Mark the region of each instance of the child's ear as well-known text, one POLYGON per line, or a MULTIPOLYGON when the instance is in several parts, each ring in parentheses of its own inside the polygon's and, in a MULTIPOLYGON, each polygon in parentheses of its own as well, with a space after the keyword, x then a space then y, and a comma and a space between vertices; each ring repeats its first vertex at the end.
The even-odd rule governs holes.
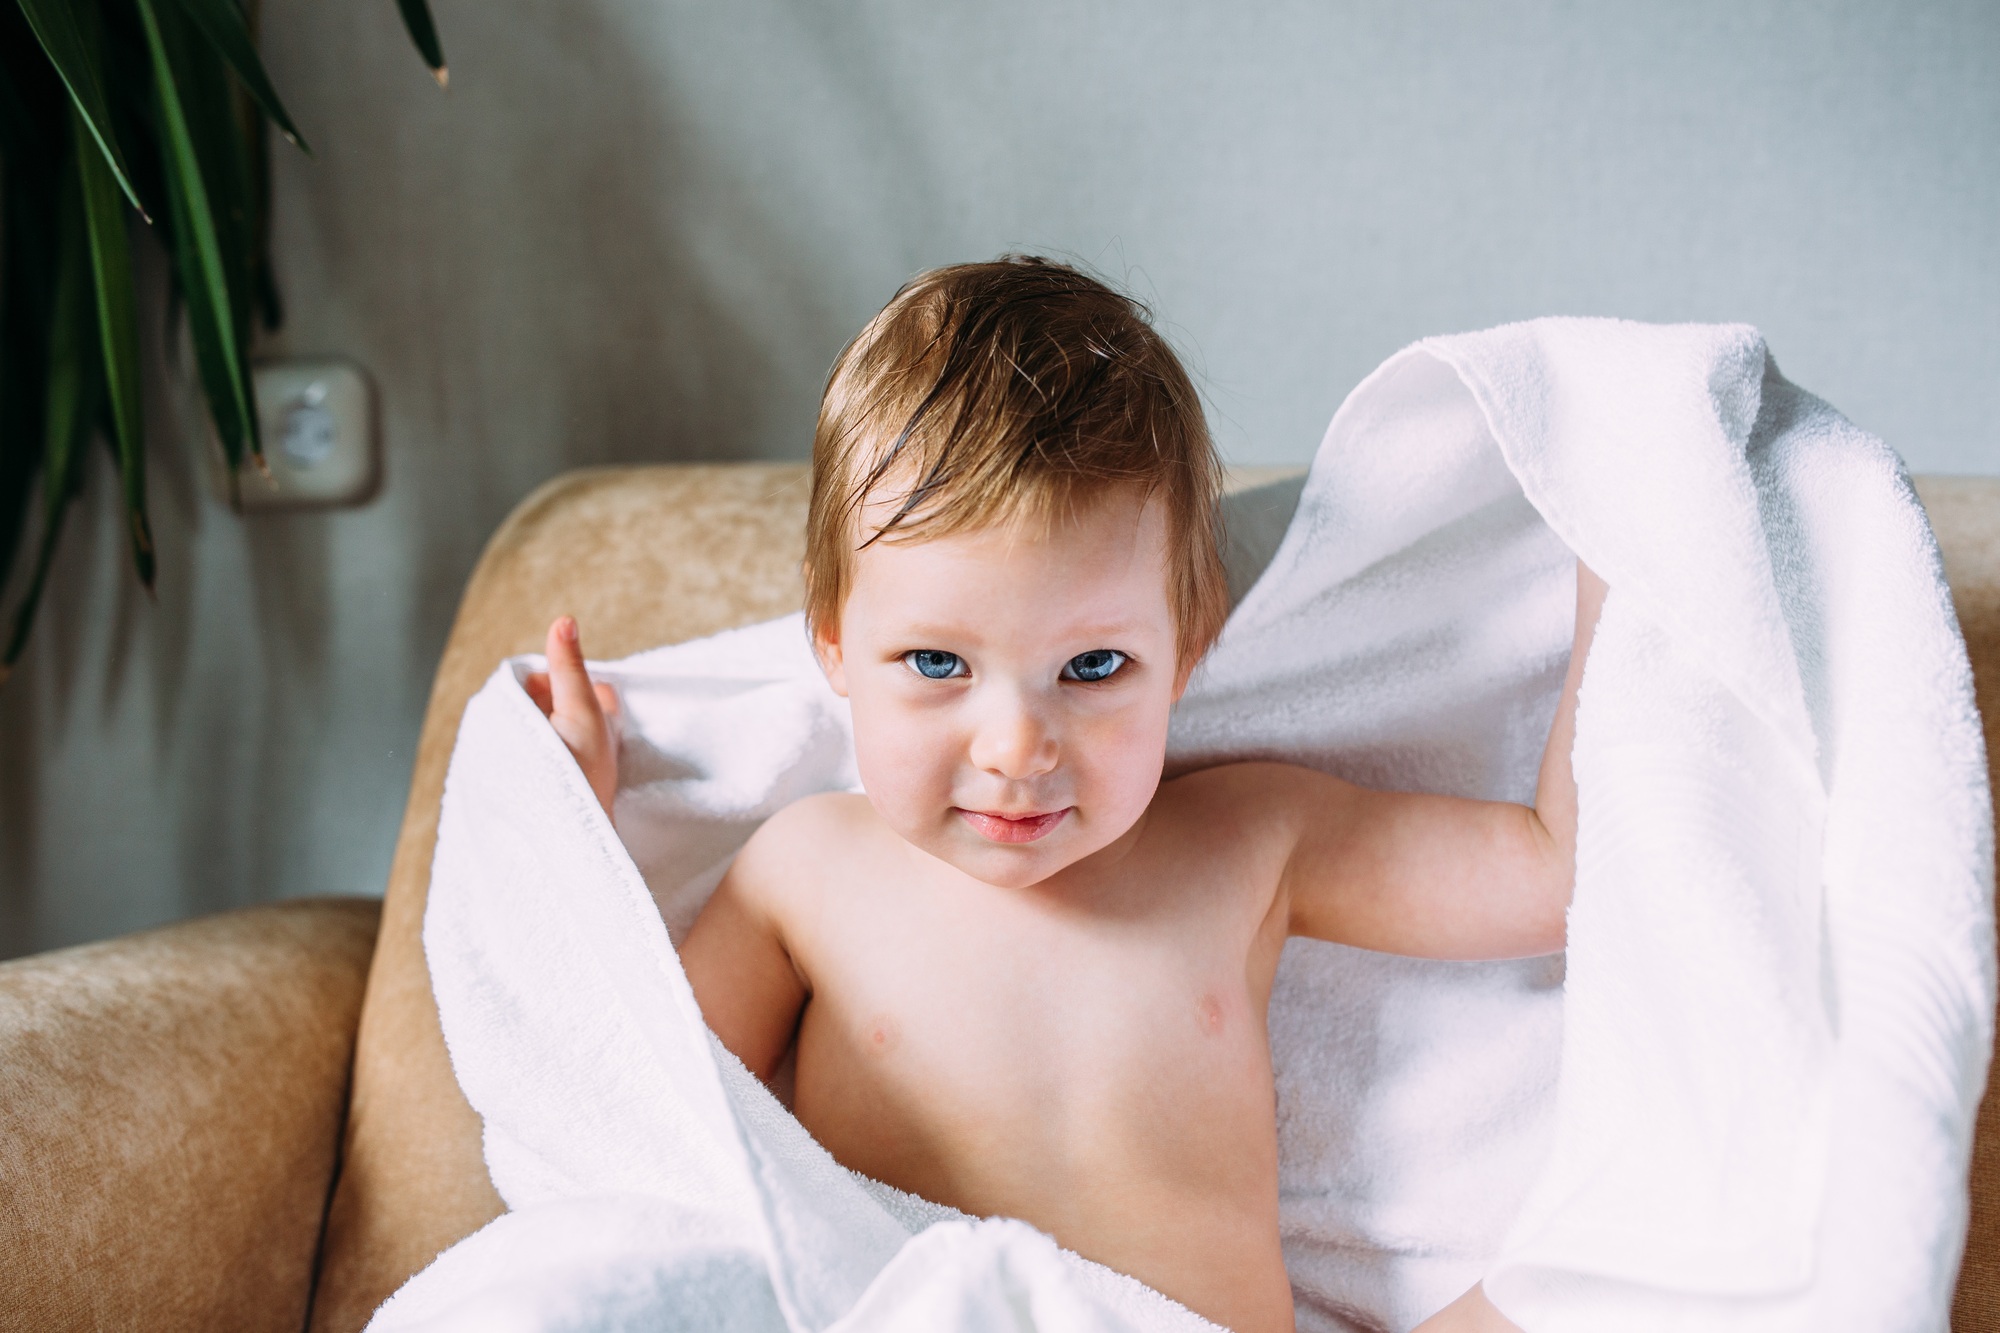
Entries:
POLYGON ((830 631, 816 628, 813 637, 813 649, 819 665, 830 686, 837 695, 847 698, 848 692, 844 669, 844 655, 836 627, 830 631))

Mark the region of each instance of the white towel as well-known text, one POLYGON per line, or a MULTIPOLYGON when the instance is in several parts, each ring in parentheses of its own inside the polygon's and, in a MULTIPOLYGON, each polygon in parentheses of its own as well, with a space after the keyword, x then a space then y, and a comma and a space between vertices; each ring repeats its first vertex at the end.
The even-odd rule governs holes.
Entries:
MULTIPOLYGON (((1969 675, 1929 530, 1893 454, 1779 376, 1751 329, 1552 320, 1420 343, 1386 362, 1335 415, 1286 535, 1177 712, 1170 761, 1178 768, 1244 755, 1282 757, 1387 787, 1529 798, 1570 635, 1573 548, 1613 585, 1584 683, 1575 756, 1581 803, 1578 885, 1566 961, 1446 966, 1294 940, 1273 997, 1285 1249, 1304 1329, 1405 1329, 1477 1280, 1523 1329, 1942 1329, 1965 1220, 1964 1171, 1990 1040, 1993 995, 1990 808, 1969 675)), ((855 784, 845 707, 817 678, 796 617, 608 664, 629 713, 615 832, 518 682, 536 662, 506 663, 468 707, 447 785, 424 938, 454 1069, 485 1124, 487 1163, 511 1213, 444 1255, 379 1311, 374 1328, 1177 1329, 1202 1323, 1136 1283, 1075 1259, 1020 1223, 974 1222, 846 1174, 705 1031, 670 946, 757 822, 799 794, 855 784)))

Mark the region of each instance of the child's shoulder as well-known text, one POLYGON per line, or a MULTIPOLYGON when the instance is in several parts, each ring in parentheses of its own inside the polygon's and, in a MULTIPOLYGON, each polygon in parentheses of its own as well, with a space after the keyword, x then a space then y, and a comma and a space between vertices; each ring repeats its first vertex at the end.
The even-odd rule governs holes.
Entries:
POLYGON ((1354 808, 1351 800, 1364 789, 1302 765, 1273 761, 1253 760, 1232 762, 1187 772, 1162 783, 1153 808, 1176 837, 1206 843, 1250 844, 1289 847, 1309 827, 1354 808))
POLYGON ((1247 807, 1253 811, 1276 811, 1293 797, 1321 793, 1324 788, 1350 785, 1303 766, 1280 761, 1249 760, 1231 762, 1184 772, 1162 783, 1161 796, 1191 808, 1247 807))
POLYGON ((795 884, 816 879, 830 866, 851 860, 856 852, 877 834, 881 821, 863 794, 846 792, 825 792, 801 798, 779 809, 759 826, 737 856, 734 868, 739 877, 795 884))
POLYGON ((818 793, 797 799, 779 809, 762 823, 745 849, 778 851, 809 847, 824 848, 827 841, 866 837, 879 823, 879 818, 865 796, 859 793, 841 791, 818 793))

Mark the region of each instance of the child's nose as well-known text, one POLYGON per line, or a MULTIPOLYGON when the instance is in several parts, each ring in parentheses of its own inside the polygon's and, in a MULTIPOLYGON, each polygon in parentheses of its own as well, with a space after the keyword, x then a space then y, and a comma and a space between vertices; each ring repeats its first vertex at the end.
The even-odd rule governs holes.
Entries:
POLYGON ((1057 763, 1057 744, 1055 730, 1029 700, 1015 697, 996 703, 976 728, 969 759, 981 770, 1011 780, 1029 779, 1051 771, 1057 763))

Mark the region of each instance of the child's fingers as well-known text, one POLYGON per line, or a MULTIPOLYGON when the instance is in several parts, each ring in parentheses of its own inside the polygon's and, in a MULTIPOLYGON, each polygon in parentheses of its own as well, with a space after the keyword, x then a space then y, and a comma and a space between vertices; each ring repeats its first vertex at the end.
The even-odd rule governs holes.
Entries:
POLYGON ((594 719, 602 714, 584 664, 577 624, 572 617, 563 616, 551 623, 546 646, 553 715, 581 719, 594 719))
POLYGON ((615 721, 623 709, 616 687, 607 682, 593 682, 593 689, 600 708, 608 721, 615 721))
POLYGON ((553 702, 548 674, 544 671, 529 674, 523 682, 523 687, 531 699, 546 716, 553 712, 553 702))

